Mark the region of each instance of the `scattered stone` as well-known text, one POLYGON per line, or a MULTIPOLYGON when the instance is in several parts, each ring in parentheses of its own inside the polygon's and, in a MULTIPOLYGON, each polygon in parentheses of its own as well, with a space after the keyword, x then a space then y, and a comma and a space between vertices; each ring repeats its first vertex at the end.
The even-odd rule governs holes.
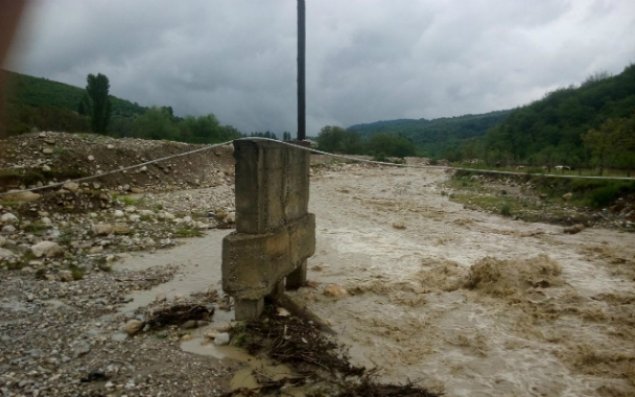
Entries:
POLYGON ((15 191, 9 190, 3 197, 7 200, 19 202, 33 202, 38 200, 42 195, 35 193, 31 191, 15 191))
POLYGON ((181 325, 181 328, 186 329, 193 329, 198 327, 198 323, 197 320, 189 320, 187 321, 181 325))
POLYGON ((227 215, 223 218, 223 222, 229 224, 234 224, 235 222, 235 212, 230 212, 226 214, 227 215))
POLYGON ((115 218, 120 218, 124 217, 125 214, 124 213, 122 210, 116 209, 118 210, 115 210, 113 214, 115 218))
POLYGON ((9 225, 14 224, 19 222, 19 220, 17 216, 11 213, 5 213, 0 217, 0 221, 2 224, 9 225))
POLYGON ((53 257, 61 255, 63 251, 62 247, 58 244, 54 242, 50 241, 42 241, 36 244, 35 244, 30 247, 31 252, 38 258, 45 256, 46 257, 53 257))
POLYGON ((58 276, 60 281, 65 282, 69 282, 74 280, 73 273, 69 270, 63 270, 59 272, 58 276))
POLYGON ((572 199, 573 195, 573 193, 571 192, 567 192, 569 193, 566 193, 562 195, 562 199, 566 201, 570 201, 572 199))
POLYGON ((92 155, 88 155, 87 160, 93 162, 91 161, 95 161, 95 157, 92 155))
POLYGON ((42 149, 42 153, 48 155, 53 154, 54 150, 53 149, 49 147, 46 147, 42 149))
POLYGON ((79 341, 73 348, 73 352, 76 358, 84 355, 90 352, 91 348, 91 346, 85 341, 79 341))
POLYGON ((80 187, 78 183, 74 182, 67 182, 61 187, 64 189, 71 192, 78 192, 80 187))
POLYGON ((142 330, 144 326, 145 325, 143 321, 136 319, 130 319, 124 326, 122 330, 126 332, 129 336, 133 336, 142 330))
POLYGON ((92 229, 94 234, 98 236, 103 236, 108 235, 114 233, 115 228, 112 224, 106 223, 98 223, 94 225, 93 225, 92 229))
POLYGON ((123 235, 131 233, 131 228, 127 225, 124 223, 117 223, 113 226, 113 230, 114 234, 119 235, 123 235))
POLYGON ((15 257, 15 252, 14 254, 11 250, 3 248, 0 248, 0 261, 4 261, 12 258, 15 257))
POLYGON ((220 332, 222 333, 217 333, 214 339, 214 344, 215 344, 219 346, 223 346, 229 344, 230 340, 230 334, 225 332, 220 332))
POLYGON ((3 234, 11 234, 15 233, 16 229, 13 225, 4 225, 1 230, 3 234))

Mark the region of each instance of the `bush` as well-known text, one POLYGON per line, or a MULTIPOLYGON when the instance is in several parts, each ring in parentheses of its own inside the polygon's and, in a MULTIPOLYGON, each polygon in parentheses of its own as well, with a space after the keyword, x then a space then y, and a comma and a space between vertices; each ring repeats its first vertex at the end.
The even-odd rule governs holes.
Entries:
POLYGON ((501 206, 501 207, 500 211, 501 215, 508 217, 511 216, 511 205, 507 202, 501 206))

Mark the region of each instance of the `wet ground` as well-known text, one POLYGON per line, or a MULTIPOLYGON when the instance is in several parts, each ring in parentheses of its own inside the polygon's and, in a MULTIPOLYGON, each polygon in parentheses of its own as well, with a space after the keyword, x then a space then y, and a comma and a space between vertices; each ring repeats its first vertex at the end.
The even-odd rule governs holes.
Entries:
MULTIPOLYGON (((336 341, 348 346, 353 364, 376 368, 382 381, 401 384, 409 382, 449 396, 622 396, 635 395, 635 239, 632 234, 592 227, 575 235, 563 234, 561 226, 524 222, 462 208, 442 195, 440 183, 448 177, 443 170, 379 168, 356 165, 347 165, 319 170, 312 178, 310 209, 317 217, 317 253, 309 262, 309 286, 292 295, 321 317, 337 332, 336 341)), ((142 271, 143 267, 173 264, 181 267, 173 281, 133 295, 124 312, 146 305, 158 296, 174 297, 220 288, 220 243, 227 231, 215 231, 179 247, 150 254, 136 254, 115 267, 142 271)), ((206 328, 199 329, 180 345, 184 351, 221 360, 243 363, 246 369, 231 379, 243 387, 251 382, 249 367, 275 368, 275 364, 256 361, 233 348, 218 348, 205 339, 206 328)), ((219 320, 228 321, 232 313, 224 313, 219 320)))

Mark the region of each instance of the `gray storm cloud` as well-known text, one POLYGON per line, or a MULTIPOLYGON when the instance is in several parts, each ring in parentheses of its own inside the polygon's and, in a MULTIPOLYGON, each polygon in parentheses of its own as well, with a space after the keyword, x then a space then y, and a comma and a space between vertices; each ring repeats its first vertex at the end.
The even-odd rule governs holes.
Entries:
MULTIPOLYGON (((548 91, 580 82, 595 72, 618 73, 635 59, 635 1, 558 0, 526 1, 307 0, 307 114, 309 134, 315 134, 325 124, 347 125, 384 119, 455 116, 514 107, 542 97, 548 91)), ((295 131, 296 2, 292 0, 189 0, 184 3, 164 0, 34 0, 22 28, 11 69, 84 87, 86 74, 100 72, 110 77, 112 94, 148 105, 170 105, 181 115, 215 113, 220 120, 245 132, 258 130, 295 131)))

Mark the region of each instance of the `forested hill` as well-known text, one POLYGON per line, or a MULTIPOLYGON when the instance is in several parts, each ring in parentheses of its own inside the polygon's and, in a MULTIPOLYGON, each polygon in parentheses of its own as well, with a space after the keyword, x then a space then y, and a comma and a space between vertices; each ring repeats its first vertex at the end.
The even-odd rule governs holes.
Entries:
MULTIPOLYGON (((7 74, 9 102, 18 103, 23 105, 37 107, 57 107, 72 111, 76 111, 81 99, 85 92, 85 89, 59 82, 8 71, 5 71, 7 74)), ((112 106, 112 114, 116 116, 131 116, 144 113, 146 108, 136 103, 115 97, 111 95, 110 98, 112 106)))
POLYGON ((381 121, 371 123, 354 125, 347 130, 370 136, 381 133, 399 134, 407 138, 417 146, 419 154, 432 157, 444 157, 449 150, 456 147, 467 140, 482 136, 492 127, 499 124, 506 119, 511 111, 504 110, 483 114, 434 119, 430 120, 424 119, 404 119, 381 121))
MULTIPOLYGON (((635 65, 629 65, 621 74, 614 76, 600 75, 592 76, 579 86, 560 89, 547 95, 542 99, 513 111, 505 121, 488 132, 482 143, 481 153, 491 162, 500 161, 511 163, 587 165, 594 151, 605 150, 614 158, 618 157, 617 152, 632 150, 624 145, 633 140, 634 131, 626 131, 633 123, 635 115, 635 65), (595 135, 612 140, 616 147, 605 146, 611 142, 592 141, 593 135, 588 132, 594 130, 604 131, 595 135)), ((635 153, 624 153, 624 162, 629 157, 633 157, 635 153)), ((472 147, 464 146, 463 150, 474 151, 472 147)))
MULTIPOLYGON (((5 98, 1 98, 6 104, 6 119, 0 128, 12 135, 38 130, 46 130, 72 132, 91 132, 91 116, 85 112, 80 112, 80 103, 85 99, 86 89, 50 80, 7 71, 0 71, 6 75, 7 88, 5 98)), ((180 117, 175 115, 170 106, 152 107, 145 107, 129 101, 109 95, 111 110, 106 130, 101 133, 117 137, 137 137, 147 139, 163 139, 195 143, 213 143, 227 140, 240 136, 239 131, 230 126, 220 124, 214 114, 180 117)))
MULTIPOLYGON (((7 84, 6 96, 4 100, 7 106, 7 112, 6 129, 9 134, 19 134, 35 129, 76 132, 75 131, 89 131, 89 120, 85 117, 78 114, 78 106, 85 93, 85 89, 63 83, 46 79, 3 70, 7 84)), ((131 119, 144 113, 148 108, 110 95, 113 125, 119 124, 121 120, 131 119)))

